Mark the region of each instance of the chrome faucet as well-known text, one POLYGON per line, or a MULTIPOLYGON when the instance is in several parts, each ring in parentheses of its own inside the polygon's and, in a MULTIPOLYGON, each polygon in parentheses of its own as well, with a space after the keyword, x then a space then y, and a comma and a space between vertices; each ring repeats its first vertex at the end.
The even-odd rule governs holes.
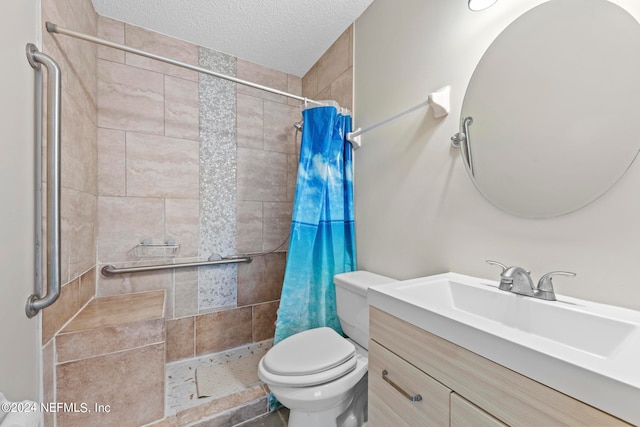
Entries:
POLYGON ((517 266, 508 267, 501 263, 494 261, 487 260, 487 264, 496 265, 502 268, 501 279, 499 287, 500 290, 512 292, 517 294, 551 301, 555 301, 556 297, 553 286, 552 277, 558 275, 570 276, 573 277, 575 273, 564 271, 556 271, 550 272, 542 276, 538 283, 537 288, 534 284, 529 271, 517 266))
POLYGON ((501 275, 501 283, 505 286, 509 286, 508 290, 514 293, 529 296, 535 296, 536 289, 529 272, 522 268, 517 266, 512 266, 503 271, 501 275))

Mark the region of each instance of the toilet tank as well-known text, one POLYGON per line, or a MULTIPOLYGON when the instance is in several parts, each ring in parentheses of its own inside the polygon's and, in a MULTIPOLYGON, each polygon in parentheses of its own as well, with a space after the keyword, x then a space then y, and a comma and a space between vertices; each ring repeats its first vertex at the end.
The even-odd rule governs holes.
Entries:
POLYGON ((334 276, 334 282, 336 289, 337 312, 343 332, 350 338, 362 347, 368 349, 369 325, 369 309, 367 299, 367 289, 372 286, 393 282, 396 281, 388 277, 361 270, 352 272, 338 274, 334 276))

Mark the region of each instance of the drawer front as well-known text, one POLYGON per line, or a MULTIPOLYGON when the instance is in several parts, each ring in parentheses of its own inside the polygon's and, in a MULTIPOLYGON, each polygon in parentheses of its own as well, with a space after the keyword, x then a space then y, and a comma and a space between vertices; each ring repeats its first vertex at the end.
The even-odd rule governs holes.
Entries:
POLYGON ((455 393, 451 393, 451 412, 450 417, 451 427, 507 427, 505 424, 455 393))
POLYGON ((450 390, 426 374, 388 350, 374 342, 369 341, 369 425, 373 427, 378 426, 384 427, 405 425, 410 426, 449 426, 449 398, 450 390), (409 397, 420 395, 421 400, 413 401, 409 397))

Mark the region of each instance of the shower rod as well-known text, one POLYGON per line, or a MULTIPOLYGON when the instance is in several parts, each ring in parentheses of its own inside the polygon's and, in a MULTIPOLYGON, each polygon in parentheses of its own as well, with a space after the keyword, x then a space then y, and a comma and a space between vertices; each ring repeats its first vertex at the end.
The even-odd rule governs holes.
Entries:
POLYGON ((65 35, 86 41, 149 58, 194 71, 212 76, 250 87, 294 99, 304 102, 305 104, 310 103, 318 105, 326 105, 324 103, 289 93, 273 88, 212 71, 205 68, 193 65, 127 46, 82 33, 67 29, 50 22, 45 22, 46 29, 49 33, 53 33, 65 35))
MULTIPOLYGON (((307 105, 309 103, 322 106, 328 105, 327 103, 313 100, 276 89, 216 72, 211 70, 141 50, 61 27, 51 22, 45 22, 46 30, 50 33, 60 34, 112 48, 163 62, 173 65, 233 82, 239 84, 290 98, 303 102, 307 105)), ((445 87, 430 94, 428 100, 413 107, 390 117, 365 129, 358 129, 347 134, 347 140, 352 143, 354 149, 360 148, 361 144, 360 136, 367 132, 425 106, 429 106, 433 109, 434 117, 439 118, 445 116, 449 113, 450 95, 450 86, 445 87)))

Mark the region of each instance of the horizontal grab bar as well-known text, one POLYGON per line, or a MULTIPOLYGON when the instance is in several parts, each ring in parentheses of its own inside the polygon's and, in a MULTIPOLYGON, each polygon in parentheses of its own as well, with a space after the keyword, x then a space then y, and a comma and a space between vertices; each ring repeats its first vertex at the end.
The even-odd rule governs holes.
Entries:
POLYGON ((112 265, 105 265, 101 270, 102 275, 107 277, 120 274, 152 271, 168 269, 173 269, 204 266, 225 264, 246 263, 252 262, 252 257, 240 257, 238 258, 231 258, 219 260, 190 262, 170 264, 147 265, 145 266, 127 267, 119 268, 112 265))

